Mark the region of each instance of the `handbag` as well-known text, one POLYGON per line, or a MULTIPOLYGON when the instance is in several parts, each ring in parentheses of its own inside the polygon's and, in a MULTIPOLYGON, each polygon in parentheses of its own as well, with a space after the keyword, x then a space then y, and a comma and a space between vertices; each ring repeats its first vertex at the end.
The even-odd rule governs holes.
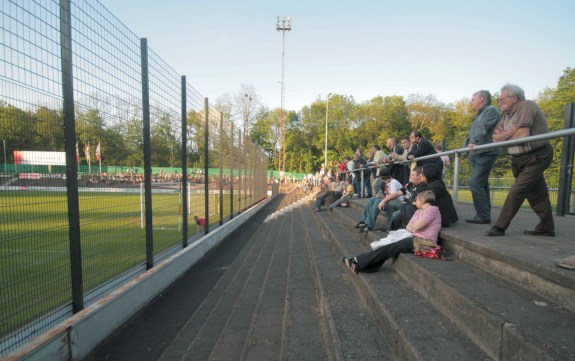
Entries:
POLYGON ((415 236, 413 239, 414 251, 414 255, 422 258, 437 259, 441 258, 441 254, 442 248, 435 242, 419 237, 415 236))

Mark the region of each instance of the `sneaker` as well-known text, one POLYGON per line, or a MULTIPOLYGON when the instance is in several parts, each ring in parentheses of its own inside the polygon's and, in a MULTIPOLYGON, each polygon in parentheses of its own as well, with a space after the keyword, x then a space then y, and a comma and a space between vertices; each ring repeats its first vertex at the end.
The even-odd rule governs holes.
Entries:
POLYGON ((322 210, 318 208, 314 208, 314 212, 318 212, 322 210))
POLYGON ((379 229, 376 227, 371 227, 367 225, 361 229, 360 232, 365 232, 377 230, 379 229))
POLYGON ((575 254, 574 256, 570 256, 563 259, 557 260, 556 264, 559 268, 560 267, 568 269, 575 270, 575 254))
POLYGON ((359 194, 353 194, 352 198, 359 198, 359 194))
POLYGON ((362 221, 359 222, 359 223, 355 225, 355 227, 356 229, 361 228, 363 228, 366 224, 362 221))
POLYGON ((497 226, 494 226, 490 228, 491 229, 484 234, 487 236, 496 237, 505 235, 505 229, 501 228, 497 226))
POLYGON ((350 270, 356 274, 359 274, 359 267, 355 258, 345 257, 341 257, 341 259, 346 265, 350 270))

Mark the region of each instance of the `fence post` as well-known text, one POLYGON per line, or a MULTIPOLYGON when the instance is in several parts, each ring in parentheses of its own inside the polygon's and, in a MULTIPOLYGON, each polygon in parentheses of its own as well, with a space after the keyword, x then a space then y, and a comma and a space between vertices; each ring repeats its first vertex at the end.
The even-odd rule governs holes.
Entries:
POLYGON ((84 307, 83 294, 83 282, 81 248, 81 238, 79 214, 78 175, 78 166, 76 156, 76 137, 73 80, 72 48, 71 2, 70 0, 60 0, 60 34, 63 102, 65 147, 66 155, 66 177, 69 232, 69 239, 71 271, 72 307, 74 313, 81 311, 84 307))
POLYGON ((209 111, 209 102, 207 96, 204 103, 205 111, 205 126, 204 149, 204 169, 205 177, 204 175, 205 205, 205 224, 204 233, 208 235, 209 229, 209 173, 209 111))
POLYGON ((224 206, 223 203, 223 191, 224 179, 223 175, 224 165, 223 166, 224 160, 224 152, 225 144, 224 146, 223 118, 223 114, 224 113, 220 112, 220 171, 219 182, 220 186, 219 197, 219 224, 222 225, 223 223, 224 206))
POLYGON ((187 153, 187 99, 186 76, 181 76, 181 106, 182 120, 181 129, 182 133, 181 158, 182 167, 181 190, 182 209, 180 210, 182 219, 183 226, 182 230, 183 236, 183 246, 184 248, 188 246, 188 206, 189 208, 188 199, 188 176, 187 153))
POLYGON ((149 94, 148 49, 146 38, 141 38, 141 63, 142 85, 143 130, 144 156, 144 178, 145 198, 146 240, 146 268, 150 270, 153 266, 153 228, 152 205, 151 170, 151 147, 150 112, 149 94))
MULTIPOLYGON (((235 154, 234 149, 234 127, 233 122, 229 122, 231 123, 231 128, 230 133, 231 137, 230 142, 230 166, 229 164, 230 172, 230 219, 233 219, 234 215, 234 178, 234 164, 235 166, 234 157, 235 154)), ((229 115, 228 118, 229 120, 229 115)))
MULTIPOLYGON (((573 174, 573 161, 575 150, 575 136, 572 135, 563 137, 563 144, 561 158, 561 162, 564 166, 560 168, 560 174, 558 194, 556 216, 565 216, 566 213, 569 213, 571 197, 571 186, 573 174)), ((575 103, 571 102, 566 107, 565 114, 564 129, 567 129, 575 127, 575 103)))
POLYGON ((239 151, 238 158, 239 156, 238 167, 238 184, 239 182, 238 189, 239 189, 238 196, 239 194, 238 201, 238 213, 242 213, 242 172, 242 160, 244 159, 242 150, 243 146, 242 130, 240 128, 239 131, 239 151))

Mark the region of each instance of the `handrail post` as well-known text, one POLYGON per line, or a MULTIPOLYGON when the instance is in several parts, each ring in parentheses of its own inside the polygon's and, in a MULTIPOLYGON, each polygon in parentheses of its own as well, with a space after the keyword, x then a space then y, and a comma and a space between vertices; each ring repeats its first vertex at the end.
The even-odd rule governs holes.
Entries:
POLYGON ((459 152, 455 152, 454 168, 453 189, 453 196, 452 196, 454 204, 458 204, 458 196, 459 180, 460 160, 459 152))

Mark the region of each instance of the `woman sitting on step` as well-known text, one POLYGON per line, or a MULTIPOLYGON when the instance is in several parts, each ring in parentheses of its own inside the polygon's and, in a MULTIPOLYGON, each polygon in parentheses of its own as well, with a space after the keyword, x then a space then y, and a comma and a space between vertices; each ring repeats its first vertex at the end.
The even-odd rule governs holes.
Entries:
POLYGON ((391 258, 395 261, 400 253, 413 253, 415 249, 413 244, 422 245, 432 249, 436 247, 439 232, 441 228, 441 214, 439 208, 434 205, 435 199, 435 194, 431 191, 427 190, 417 195, 415 202, 417 210, 409 222, 406 228, 412 235, 398 241, 383 246, 375 250, 361 254, 355 257, 341 257, 342 261, 356 274, 361 272, 370 273, 378 271, 387 259, 391 258))

